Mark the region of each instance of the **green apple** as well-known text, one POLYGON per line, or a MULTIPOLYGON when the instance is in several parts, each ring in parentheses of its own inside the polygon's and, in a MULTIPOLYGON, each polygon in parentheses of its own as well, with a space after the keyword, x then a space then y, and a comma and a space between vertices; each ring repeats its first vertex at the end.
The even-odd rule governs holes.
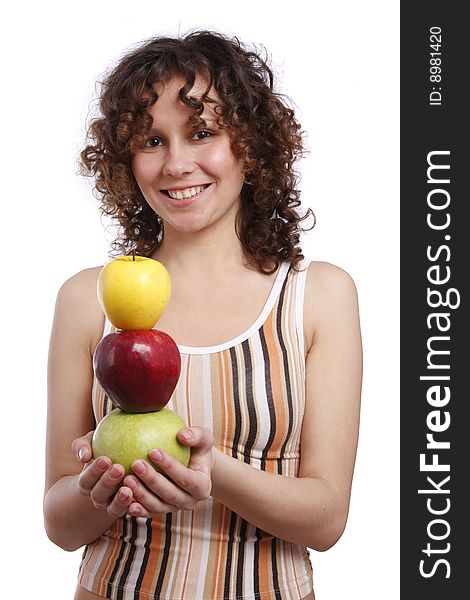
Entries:
POLYGON ((119 409, 114 409, 100 421, 95 430, 92 441, 93 454, 94 458, 104 455, 109 457, 113 463, 122 464, 128 474, 132 472, 131 465, 136 459, 143 459, 158 471, 162 472, 149 458, 148 453, 155 448, 161 449, 175 458, 186 467, 190 461, 190 448, 182 444, 176 437, 177 432, 187 427, 184 421, 173 411, 165 407, 157 412, 137 413, 127 413, 119 409))
POLYGON ((98 277, 97 288, 98 299, 102 309, 110 322, 119 329, 134 330, 148 330, 153 328, 165 309, 169 301, 171 292, 171 283, 169 273, 162 263, 150 258, 139 256, 121 256, 104 265, 98 277))

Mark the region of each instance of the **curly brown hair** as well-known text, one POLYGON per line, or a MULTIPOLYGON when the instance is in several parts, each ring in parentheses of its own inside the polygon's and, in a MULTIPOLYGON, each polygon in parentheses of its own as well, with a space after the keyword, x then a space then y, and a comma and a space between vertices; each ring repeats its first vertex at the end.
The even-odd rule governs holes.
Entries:
POLYGON ((315 217, 310 208, 301 216, 297 209, 300 205, 297 174, 292 165, 303 153, 303 134, 292 110, 281 95, 274 91, 273 72, 259 52, 249 50, 238 40, 212 31, 194 31, 180 38, 160 37, 150 39, 127 53, 101 83, 99 107, 101 115, 92 120, 88 130, 89 143, 80 154, 82 173, 95 178, 95 193, 100 200, 102 213, 116 219, 121 231, 111 247, 119 254, 135 253, 149 257, 163 240, 163 221, 145 201, 134 177, 131 165, 133 155, 141 147, 153 121, 146 109, 159 99, 153 85, 168 82, 173 75, 182 76, 186 82, 179 92, 180 100, 194 111, 194 123, 203 123, 201 116, 205 104, 215 102, 208 94, 214 89, 219 99, 215 107, 220 126, 229 127, 233 152, 243 161, 244 182, 241 194, 241 204, 235 227, 248 263, 265 274, 274 272, 283 260, 291 261, 295 267, 303 257, 299 243, 301 231, 314 227, 315 217), (197 76, 202 76, 207 83, 206 92, 199 98, 188 96, 197 76), (313 216, 312 227, 301 227, 301 221, 313 216))

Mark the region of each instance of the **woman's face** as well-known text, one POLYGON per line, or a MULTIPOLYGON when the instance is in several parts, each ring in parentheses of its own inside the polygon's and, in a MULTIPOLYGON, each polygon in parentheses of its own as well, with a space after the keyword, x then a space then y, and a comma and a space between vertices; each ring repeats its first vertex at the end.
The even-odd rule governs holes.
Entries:
MULTIPOLYGON (((164 221, 166 232, 168 227, 180 232, 196 232, 218 223, 232 228, 239 208, 242 184, 242 161, 235 156, 231 148, 229 131, 218 126, 216 121, 217 117, 211 105, 205 105, 202 116, 207 125, 195 128, 189 118, 195 113, 178 98, 178 93, 185 82, 181 77, 174 77, 165 85, 156 85, 158 99, 149 110, 153 123, 144 147, 135 154, 132 161, 133 173, 146 201, 164 221)), ((195 84, 188 96, 200 97, 205 89, 204 81, 196 79, 195 84)))

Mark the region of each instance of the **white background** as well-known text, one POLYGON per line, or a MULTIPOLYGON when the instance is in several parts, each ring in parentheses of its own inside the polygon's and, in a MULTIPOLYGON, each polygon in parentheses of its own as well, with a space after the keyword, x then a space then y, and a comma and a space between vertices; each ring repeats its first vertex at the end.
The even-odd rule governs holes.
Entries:
POLYGON ((108 244, 90 186, 77 175, 76 157, 84 141, 86 117, 95 95, 95 81, 126 48, 153 35, 183 33, 192 28, 212 28, 264 46, 269 50, 281 89, 292 98, 308 138, 310 154, 302 163, 303 203, 316 211, 317 227, 304 239, 304 251, 314 259, 330 261, 346 269, 355 279, 359 292, 365 359, 361 429, 349 521, 342 539, 327 553, 312 552, 317 600, 396 600, 399 595, 399 447, 398 278, 399 256, 399 98, 398 75, 399 39, 399 2, 355 0, 274 3, 240 0, 231 4, 211 1, 162 3, 156 0, 56 2, 31 0, 3 9, 1 29, 1 200, 3 253, 1 307, 3 356, 2 365, 2 457, 1 526, 6 559, 2 558, 1 595, 6 598, 72 599, 81 550, 69 555, 48 541, 42 524, 47 350, 55 297, 61 283, 77 271, 106 262, 108 244))

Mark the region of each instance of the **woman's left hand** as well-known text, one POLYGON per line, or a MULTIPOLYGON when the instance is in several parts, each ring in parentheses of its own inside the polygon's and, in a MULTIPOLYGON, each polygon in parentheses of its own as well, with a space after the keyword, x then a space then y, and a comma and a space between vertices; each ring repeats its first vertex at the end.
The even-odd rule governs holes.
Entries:
POLYGON ((158 472, 150 465, 142 460, 135 461, 132 465, 132 469, 135 475, 129 475, 124 478, 123 484, 131 489, 135 501, 129 505, 127 514, 147 518, 183 509, 192 509, 200 501, 205 499, 210 495, 212 487, 211 475, 213 467, 213 433, 201 427, 194 426, 180 431, 177 438, 185 445, 191 447, 191 456, 189 464, 185 467, 170 455, 157 448, 148 453, 150 458, 168 477, 158 472))

